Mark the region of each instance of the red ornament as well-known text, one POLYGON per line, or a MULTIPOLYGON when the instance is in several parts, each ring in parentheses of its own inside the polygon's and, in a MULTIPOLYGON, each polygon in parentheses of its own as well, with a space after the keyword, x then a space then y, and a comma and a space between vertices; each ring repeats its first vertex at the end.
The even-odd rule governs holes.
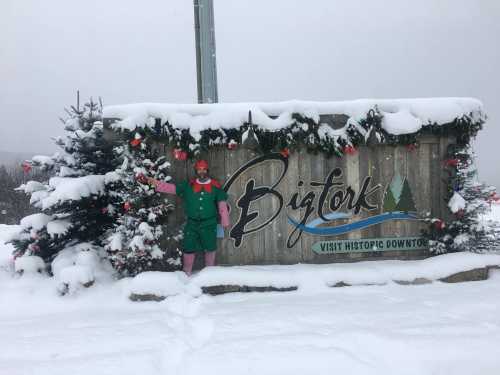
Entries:
POLYGON ((500 197, 496 192, 492 192, 490 195, 490 197, 488 199, 489 202, 493 202, 497 203, 500 202, 500 197))
POLYGON ((173 151, 173 155, 176 160, 184 161, 187 160, 187 152, 181 149, 174 149, 173 151))
POLYGON ((40 247, 36 244, 30 244, 29 247, 32 252, 38 252, 40 249, 40 247))
POLYGON ((24 172, 25 173, 26 173, 30 172, 32 168, 30 164, 27 162, 23 162, 22 165, 21 165, 24 172))
POLYGON ((227 148, 230 150, 234 150, 236 149, 238 144, 233 140, 232 140, 227 144, 227 148))
POLYGON ((290 154, 289 149, 287 148, 285 148, 281 150, 280 153, 283 157, 288 158, 290 154))
POLYGON ((448 159, 444 161, 444 162, 446 166, 457 167, 459 163, 459 159, 455 158, 453 159, 448 159))
POLYGON ((410 152, 412 152, 416 150, 418 146, 416 145, 418 144, 412 143, 414 144, 410 144, 406 145, 407 150, 410 152))
POLYGON ((349 155, 353 155, 357 152, 355 147, 351 146, 352 145, 348 145, 343 148, 343 153, 349 155))
POLYGON ((131 147, 136 147, 140 145, 141 143, 141 139, 134 138, 134 139, 130 141, 130 144, 133 146, 131 147))
POLYGON ((443 220, 439 219, 435 221, 434 222, 434 227, 438 230, 443 230, 445 228, 445 224, 443 220))
POLYGON ((108 211, 109 211, 107 207, 104 207, 101 209, 101 213, 104 214, 108 213, 108 211))
POLYGON ((140 173, 138 173, 135 177, 136 181, 137 181, 142 184, 148 184, 148 180, 146 176, 144 174, 140 173))
POLYGON ((126 211, 130 210, 131 206, 130 202, 126 201, 128 202, 124 202, 123 207, 125 211, 126 211))

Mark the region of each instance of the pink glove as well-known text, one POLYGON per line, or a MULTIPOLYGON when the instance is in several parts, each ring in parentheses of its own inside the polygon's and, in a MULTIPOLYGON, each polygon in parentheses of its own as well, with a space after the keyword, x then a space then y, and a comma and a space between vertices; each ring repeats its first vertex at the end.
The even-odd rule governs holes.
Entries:
POLYGON ((176 188, 175 184, 163 182, 161 181, 157 181, 157 183, 155 189, 158 192, 172 194, 176 195, 176 188))
POLYGON ((226 201, 219 201, 218 204, 218 209, 221 219, 221 225, 225 228, 229 227, 230 224, 229 219, 228 205, 227 205, 226 201))

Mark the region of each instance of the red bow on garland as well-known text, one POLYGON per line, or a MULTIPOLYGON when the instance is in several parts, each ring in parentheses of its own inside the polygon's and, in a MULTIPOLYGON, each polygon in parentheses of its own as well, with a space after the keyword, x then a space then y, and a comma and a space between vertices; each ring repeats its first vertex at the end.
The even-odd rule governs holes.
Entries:
POLYGON ((200 191, 204 190, 209 193, 213 192, 212 191, 212 186, 214 186, 218 188, 222 187, 221 186, 217 181, 213 179, 208 183, 203 184, 198 182, 196 179, 192 179, 190 183, 194 192, 197 193, 202 192, 200 191))

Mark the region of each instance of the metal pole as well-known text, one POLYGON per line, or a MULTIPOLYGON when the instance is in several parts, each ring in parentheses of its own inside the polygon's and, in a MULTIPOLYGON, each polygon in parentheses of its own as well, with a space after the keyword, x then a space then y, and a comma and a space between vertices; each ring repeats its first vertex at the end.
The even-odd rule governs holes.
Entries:
POLYGON ((218 102, 217 82, 216 61, 215 34, 214 21, 213 0, 194 0, 195 39, 196 45, 197 80, 198 98, 198 103, 214 103, 218 102))

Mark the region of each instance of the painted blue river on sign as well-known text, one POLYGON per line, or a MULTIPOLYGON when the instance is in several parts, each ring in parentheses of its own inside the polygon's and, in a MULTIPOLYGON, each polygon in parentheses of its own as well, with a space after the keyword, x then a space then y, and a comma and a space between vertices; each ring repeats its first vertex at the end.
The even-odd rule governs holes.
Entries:
POLYGON ((395 212, 388 212, 378 215, 377 215, 351 223, 332 227, 315 227, 320 223, 314 220, 304 225, 297 222, 288 216, 287 216, 290 223, 307 233, 319 235, 338 235, 361 229, 387 221, 394 220, 419 220, 417 214, 413 212, 408 213, 397 211, 395 212))

